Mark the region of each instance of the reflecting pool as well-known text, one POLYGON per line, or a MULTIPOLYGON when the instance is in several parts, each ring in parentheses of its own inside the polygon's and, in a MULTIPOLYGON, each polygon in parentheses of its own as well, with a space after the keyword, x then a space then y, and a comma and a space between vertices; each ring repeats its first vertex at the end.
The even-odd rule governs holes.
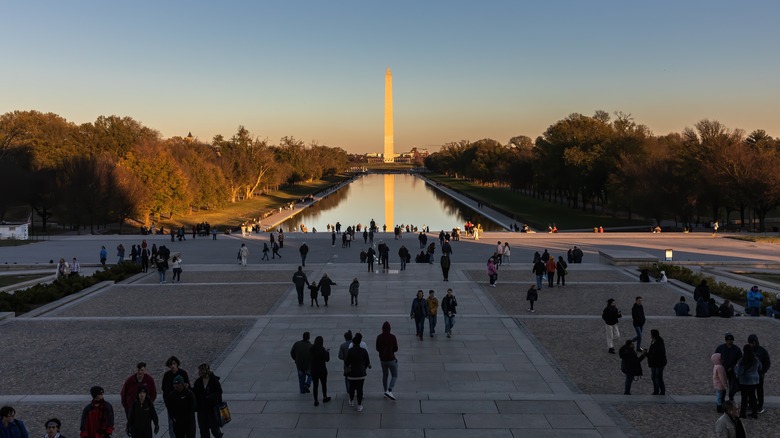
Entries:
POLYGON ((394 225, 400 225, 420 228, 427 225, 431 231, 448 230, 457 227, 463 229, 463 224, 469 220, 475 224, 481 224, 484 231, 503 231, 502 227, 425 183, 422 179, 410 174, 370 174, 360 177, 350 184, 323 199, 282 224, 282 228, 286 231, 300 230, 301 223, 311 232, 314 228, 319 232, 325 232, 328 224, 334 225, 340 221, 343 230, 350 225, 368 225, 373 218, 380 230, 387 224, 387 231, 392 232, 394 225))

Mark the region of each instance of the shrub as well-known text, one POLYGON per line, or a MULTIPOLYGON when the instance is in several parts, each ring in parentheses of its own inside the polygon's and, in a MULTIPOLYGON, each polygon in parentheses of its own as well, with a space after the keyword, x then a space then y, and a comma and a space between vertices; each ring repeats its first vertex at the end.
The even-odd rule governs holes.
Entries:
MULTIPOLYGON (((718 282, 711 276, 701 273, 695 272, 688 268, 682 266, 659 263, 657 264, 640 266, 640 269, 648 269, 649 272, 656 277, 660 275, 660 271, 665 271, 668 278, 672 278, 678 280, 695 287, 699 285, 702 280, 706 280, 712 294, 739 304, 744 305, 746 301, 746 295, 747 291, 741 288, 729 285, 724 282, 718 282)), ((766 305, 775 305, 775 298, 773 294, 763 293, 764 297, 762 304, 762 312, 766 305)))
POLYGON ((38 284, 29 288, 11 294, 7 292, 0 292, 0 312, 13 311, 18 315, 29 311, 33 308, 55 301, 65 296, 73 294, 103 281, 121 281, 142 271, 139 265, 130 262, 126 262, 112 266, 105 270, 97 272, 91 276, 82 276, 62 278, 47 284, 38 284))

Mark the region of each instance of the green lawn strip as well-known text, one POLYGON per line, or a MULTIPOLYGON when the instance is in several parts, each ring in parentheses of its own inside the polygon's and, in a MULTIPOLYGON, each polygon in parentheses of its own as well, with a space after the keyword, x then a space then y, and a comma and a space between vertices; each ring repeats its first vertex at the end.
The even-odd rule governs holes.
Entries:
POLYGON ((40 274, 28 274, 26 275, 0 275, 0 287, 8 286, 24 282, 30 280, 46 277, 40 274))
POLYGON ((630 220, 623 218, 612 217, 571 208, 524 195, 506 188, 484 186, 461 179, 457 179, 438 174, 429 174, 427 176, 473 198, 498 207, 516 217, 519 222, 527 223, 538 230, 546 230, 549 223, 555 223, 560 231, 564 231, 568 229, 591 229, 595 227, 602 226, 606 228, 613 227, 637 226, 642 227, 649 226, 647 221, 630 220))
POLYGON ((738 272, 737 274, 747 277, 751 278, 765 281, 773 283, 780 284, 780 274, 772 274, 752 272, 738 272))
POLYGON ((304 197, 310 194, 314 194, 350 178, 350 175, 339 175, 312 182, 302 183, 287 187, 245 200, 237 202, 216 210, 204 210, 196 211, 186 216, 175 217, 171 220, 160 221, 157 225, 163 225, 167 229, 173 226, 185 226, 188 230, 193 224, 207 222, 213 226, 221 227, 226 225, 237 226, 244 222, 260 217, 263 213, 304 197))

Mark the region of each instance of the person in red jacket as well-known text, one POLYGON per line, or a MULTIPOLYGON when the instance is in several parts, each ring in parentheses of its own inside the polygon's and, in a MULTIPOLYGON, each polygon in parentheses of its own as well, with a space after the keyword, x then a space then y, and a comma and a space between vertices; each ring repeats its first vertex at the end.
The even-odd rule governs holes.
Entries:
POLYGON ((136 365, 136 372, 128 377, 124 383, 120 391, 121 401, 127 417, 132 406, 137 397, 138 389, 145 386, 149 398, 150 398, 153 404, 157 396, 155 382, 152 376, 146 373, 146 363, 141 362, 136 365))
POLYGON ((93 386, 90 390, 92 401, 83 409, 80 426, 80 438, 108 438, 114 433, 114 413, 112 405, 104 400, 104 391, 102 387, 98 386, 93 386))

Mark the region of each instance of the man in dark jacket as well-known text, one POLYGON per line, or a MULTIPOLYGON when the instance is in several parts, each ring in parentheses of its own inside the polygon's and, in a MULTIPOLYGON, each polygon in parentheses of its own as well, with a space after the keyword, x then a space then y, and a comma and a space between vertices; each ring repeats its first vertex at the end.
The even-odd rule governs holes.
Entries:
POLYGON ((636 344, 636 351, 639 352, 641 351, 641 346, 643 330, 643 327, 646 321, 643 306, 642 304, 643 300, 641 296, 636 296, 635 303, 632 308, 632 322, 637 336, 632 339, 636 344))
MULTIPOLYGON (((184 382, 185 387, 189 387, 189 377, 187 372, 181 368, 181 362, 176 356, 172 356, 165 362, 165 366, 169 368, 169 371, 166 371, 163 377, 161 387, 163 398, 174 391, 173 381, 177 376, 181 376, 184 382)), ((168 429, 170 438, 175 438, 175 433, 173 429, 174 422, 168 411, 169 424, 168 429)))
POLYGON ((603 311, 602 318, 605 322, 606 326, 606 336, 608 348, 608 352, 611 354, 616 354, 614 344, 619 340, 620 336, 619 330, 617 325, 618 321, 622 316, 622 313, 616 307, 615 299, 611 298, 607 300, 607 305, 603 311))
POLYGON ((114 432, 114 411, 112 405, 108 402, 104 400, 104 391, 102 387, 98 386, 93 386, 90 390, 92 401, 83 409, 80 426, 81 438, 108 438, 114 432))
POLYGON ((451 261, 449 255, 442 254, 440 258, 440 263, 443 276, 443 281, 448 281, 448 276, 451 265, 451 261))
POLYGON ((543 277, 546 272, 546 268, 545 263, 539 259, 535 261, 532 271, 535 276, 536 280, 536 286, 537 290, 542 290, 542 283, 543 277))
POLYGON ((300 246, 299 251, 301 256, 302 264, 305 268, 305 262, 309 249, 306 243, 305 242, 300 246))
POLYGON ((194 394, 190 389, 185 386, 185 382, 183 377, 179 375, 173 379, 173 384, 174 390, 165 396, 165 404, 170 417, 173 421, 173 427, 176 438, 196 438, 196 422, 195 418, 196 408, 196 399, 194 394))
POLYGON ((303 306, 304 289, 304 285, 309 286, 309 283, 306 274, 302 270, 302 266, 299 266, 298 269, 292 278, 292 282, 295 284, 299 305, 299 306, 303 306))
POLYGON ((654 389, 653 395, 665 395, 665 384, 663 378, 663 371, 667 363, 667 359, 664 341, 660 336, 660 332, 656 329, 652 329, 650 346, 646 353, 648 361, 648 365, 651 371, 651 377, 654 389))
POLYGON ((391 327, 388 321, 384 321, 382 328, 382 333, 377 336, 376 341, 376 350, 379 354, 380 362, 383 375, 382 379, 384 392, 384 397, 394 400, 396 399, 392 392, 396 382, 398 373, 398 363, 394 353, 398 351, 398 346, 396 337, 391 332, 391 327), (388 371, 391 377, 388 385, 388 371))
POLYGON ((722 363, 725 369, 729 385, 728 392, 728 396, 729 400, 733 400, 739 386, 737 377, 735 373, 734 368, 742 357, 742 351, 738 346, 734 345, 734 337, 729 331, 725 335, 725 342, 717 347, 715 352, 721 354, 722 363))
POLYGON ((309 340, 311 334, 307 331, 303 333, 303 340, 298 341, 293 345, 290 353, 292 358, 295 362, 298 374, 299 382, 299 389, 301 394, 310 393, 311 377, 310 370, 311 360, 311 356, 310 352, 312 345, 309 340))
POLYGON ((767 349, 760 345, 756 334, 751 334, 748 338, 748 342, 753 348, 754 354, 761 364, 761 369, 759 372, 759 383, 757 387, 757 409, 760 414, 764 412, 763 404, 764 406, 764 382, 765 374, 771 366, 770 356, 767 349))

